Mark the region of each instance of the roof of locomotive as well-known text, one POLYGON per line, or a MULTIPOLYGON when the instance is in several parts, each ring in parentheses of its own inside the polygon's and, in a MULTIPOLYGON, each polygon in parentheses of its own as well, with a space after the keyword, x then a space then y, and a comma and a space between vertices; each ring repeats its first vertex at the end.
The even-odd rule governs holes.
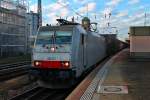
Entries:
POLYGON ((66 30, 70 31, 77 25, 63 25, 61 26, 44 26, 40 27, 39 31, 48 31, 61 30, 66 30))
POLYGON ((43 26, 39 28, 39 31, 59 31, 57 30, 66 31, 73 31, 73 28, 79 29, 82 34, 87 34, 87 33, 81 25, 63 25, 59 26, 43 26))

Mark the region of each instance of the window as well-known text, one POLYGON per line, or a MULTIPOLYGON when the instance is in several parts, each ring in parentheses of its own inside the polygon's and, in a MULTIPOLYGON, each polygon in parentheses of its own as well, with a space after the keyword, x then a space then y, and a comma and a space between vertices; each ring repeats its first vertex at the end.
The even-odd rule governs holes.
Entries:
POLYGON ((71 32, 61 31, 54 31, 56 32, 48 31, 43 31, 44 32, 40 32, 38 35, 37 40, 37 44, 43 44, 41 43, 46 44, 71 44, 72 36, 71 32))
POLYGON ((70 44, 72 39, 72 35, 71 32, 63 31, 56 31, 56 33, 55 40, 56 44, 70 44))
POLYGON ((37 37, 36 44, 52 44, 53 42, 53 40, 54 32, 48 31, 41 31, 43 32, 39 32, 37 37))

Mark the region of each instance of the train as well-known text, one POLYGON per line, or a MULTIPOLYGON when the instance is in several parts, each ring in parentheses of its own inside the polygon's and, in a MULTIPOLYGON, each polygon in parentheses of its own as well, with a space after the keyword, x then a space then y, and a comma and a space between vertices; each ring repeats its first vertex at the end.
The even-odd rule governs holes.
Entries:
POLYGON ((49 25, 40 27, 37 34, 34 45, 32 56, 32 69, 31 74, 38 79, 37 80, 37 81, 40 86, 48 88, 64 88, 71 87, 84 73, 95 65, 107 56, 114 53, 123 48, 125 47, 123 46, 117 47, 116 45, 119 45, 123 43, 121 41, 117 43, 112 39, 112 36, 108 35, 100 35, 94 31, 91 31, 90 26, 90 21, 87 17, 82 20, 82 24, 71 22, 61 19, 56 20, 59 21, 60 25, 54 26, 49 25), (112 50, 108 48, 114 41, 115 45, 115 47, 114 45, 115 51, 111 52, 112 50))

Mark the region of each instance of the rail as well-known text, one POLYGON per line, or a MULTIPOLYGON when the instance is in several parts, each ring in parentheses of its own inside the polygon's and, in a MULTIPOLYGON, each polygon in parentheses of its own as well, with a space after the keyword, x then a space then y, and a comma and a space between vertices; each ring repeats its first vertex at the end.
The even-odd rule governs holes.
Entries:
POLYGON ((19 63, 15 63, 11 64, 0 65, 0 81, 8 80, 9 79, 19 76, 23 75, 27 73, 28 73, 28 71, 30 68, 30 62, 23 62, 19 63))
POLYGON ((66 97, 66 93, 65 90, 57 90, 49 89, 40 87, 36 86, 38 87, 35 87, 29 90, 25 91, 25 92, 14 97, 9 99, 10 100, 62 100, 66 97))

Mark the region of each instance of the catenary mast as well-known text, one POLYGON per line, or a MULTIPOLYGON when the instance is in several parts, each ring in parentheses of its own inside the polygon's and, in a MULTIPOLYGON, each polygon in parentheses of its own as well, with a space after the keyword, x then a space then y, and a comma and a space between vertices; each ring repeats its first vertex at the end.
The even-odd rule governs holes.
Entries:
POLYGON ((37 10, 38 14, 38 27, 42 26, 42 4, 41 0, 38 0, 38 10, 37 8, 38 12, 37 10))

